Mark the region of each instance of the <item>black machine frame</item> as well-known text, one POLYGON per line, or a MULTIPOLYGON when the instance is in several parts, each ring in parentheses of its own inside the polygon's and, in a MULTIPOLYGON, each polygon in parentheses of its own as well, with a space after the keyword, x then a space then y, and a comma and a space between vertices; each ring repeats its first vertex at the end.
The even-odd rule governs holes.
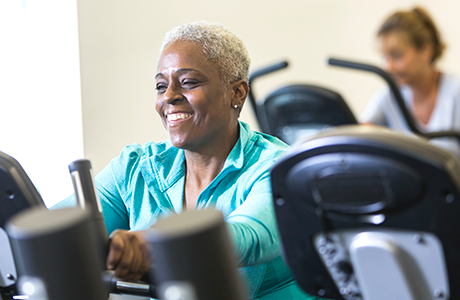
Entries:
MULTIPOLYGON (((311 101, 311 99, 317 98, 317 102, 326 101, 330 101, 328 106, 337 111, 333 113, 335 120, 328 125, 335 126, 357 124, 356 119, 344 100, 339 94, 331 90, 316 86, 305 84, 289 85, 274 91, 262 100, 258 101, 255 95, 253 87, 255 81, 265 75, 284 69, 289 65, 287 61, 282 61, 275 64, 257 70, 252 72, 249 77, 250 90, 248 96, 249 101, 252 107, 261 131, 278 137, 282 137, 276 130, 275 124, 278 120, 281 112, 270 108, 274 102, 279 101, 276 97, 282 94, 301 94, 305 99, 298 99, 291 104, 293 108, 285 108, 290 106, 288 103, 283 103, 282 107, 301 116, 309 113, 300 110, 312 107, 304 104, 304 108, 298 104, 301 102, 311 101)), ((410 130, 417 135, 429 139, 448 137, 456 138, 460 143, 460 133, 455 131, 423 132, 417 126, 412 115, 406 106, 403 98, 398 87, 390 74, 379 68, 369 64, 334 58, 328 58, 326 61, 328 65, 368 72, 376 75, 383 79, 388 85, 391 92, 410 130)), ((293 119, 292 122, 296 122, 300 124, 309 122, 308 116, 306 120, 293 119)))

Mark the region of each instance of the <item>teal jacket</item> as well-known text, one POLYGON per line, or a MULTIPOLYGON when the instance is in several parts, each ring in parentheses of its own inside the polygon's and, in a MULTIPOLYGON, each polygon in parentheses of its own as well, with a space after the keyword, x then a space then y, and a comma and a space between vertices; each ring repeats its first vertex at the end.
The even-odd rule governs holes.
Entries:
MULTIPOLYGON (((227 158, 222 170, 197 199, 196 209, 214 208, 222 211, 241 267, 240 272, 246 285, 249 299, 277 300, 288 299, 315 299, 300 290, 280 255, 280 239, 274 214, 269 174, 270 168, 280 154, 289 147, 276 138, 252 131, 247 124, 240 122, 240 137, 227 158)), ((114 158, 95 178, 97 189, 102 205, 105 221, 109 233, 117 229, 140 230, 148 228, 159 219, 182 211, 183 203, 185 172, 185 156, 183 150, 173 147, 169 140, 158 143, 149 142, 144 145, 134 144, 124 148, 119 157, 114 158)))

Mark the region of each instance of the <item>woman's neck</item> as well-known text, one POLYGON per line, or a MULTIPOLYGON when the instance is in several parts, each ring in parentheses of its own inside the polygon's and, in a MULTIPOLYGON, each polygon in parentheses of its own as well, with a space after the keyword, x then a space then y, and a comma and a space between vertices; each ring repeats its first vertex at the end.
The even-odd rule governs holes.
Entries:
POLYGON ((436 104, 438 91, 439 90, 440 72, 434 69, 430 69, 430 71, 423 74, 422 73, 420 78, 417 82, 417 84, 410 85, 413 95, 413 105, 412 109, 415 117, 418 120, 423 124, 427 125, 429 122, 433 113, 436 104))
POLYGON ((221 171, 225 163, 228 154, 219 153, 211 156, 203 156, 196 153, 186 153, 186 177, 187 183, 192 185, 201 190, 205 190, 204 189, 221 171))
POLYGON ((239 136, 239 124, 232 128, 227 132, 215 137, 210 141, 198 149, 186 149, 185 152, 187 175, 194 177, 203 178, 210 177, 214 178, 222 169, 226 159, 236 143, 239 136))
POLYGON ((237 141, 239 136, 239 127, 230 134, 222 135, 222 139, 217 139, 213 141, 201 151, 197 150, 184 150, 185 154, 186 172, 185 177, 184 204, 188 209, 192 209, 195 207, 198 196, 214 179, 222 170, 227 158, 237 141))
POLYGON ((440 72, 433 68, 430 68, 420 74, 419 78, 413 83, 409 85, 412 91, 413 95, 413 99, 414 103, 431 102, 435 102, 437 97, 438 88, 439 86, 440 72))

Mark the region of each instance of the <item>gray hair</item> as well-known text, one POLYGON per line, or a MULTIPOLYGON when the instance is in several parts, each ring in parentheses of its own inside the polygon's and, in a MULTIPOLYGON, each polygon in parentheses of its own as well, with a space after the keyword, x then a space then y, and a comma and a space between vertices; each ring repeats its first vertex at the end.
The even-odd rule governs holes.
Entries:
POLYGON ((239 80, 243 80, 248 81, 250 62, 249 54, 241 39, 220 24, 203 21, 197 21, 175 27, 165 35, 160 52, 160 56, 167 44, 177 41, 184 41, 197 42, 203 46, 203 52, 206 60, 215 64, 218 68, 221 79, 224 84, 230 84, 239 80))

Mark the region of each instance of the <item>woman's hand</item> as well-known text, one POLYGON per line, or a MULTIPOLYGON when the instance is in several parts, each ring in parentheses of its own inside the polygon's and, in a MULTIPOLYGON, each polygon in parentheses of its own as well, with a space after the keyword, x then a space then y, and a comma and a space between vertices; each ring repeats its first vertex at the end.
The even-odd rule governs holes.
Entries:
POLYGON ((134 231, 116 230, 111 235, 111 242, 109 248, 109 253, 107 259, 107 268, 110 270, 115 270, 115 276, 123 280, 138 281, 148 270, 151 263, 149 255, 149 245, 144 238, 144 231, 134 231))

